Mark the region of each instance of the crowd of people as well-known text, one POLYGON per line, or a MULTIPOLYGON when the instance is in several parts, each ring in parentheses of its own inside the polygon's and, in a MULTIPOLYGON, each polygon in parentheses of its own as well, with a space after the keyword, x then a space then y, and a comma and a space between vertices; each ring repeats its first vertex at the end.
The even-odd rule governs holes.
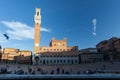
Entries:
POLYGON ((26 74, 24 75, 31 74, 79 74, 94 73, 95 71, 99 71, 98 72, 102 70, 116 70, 120 71, 119 69, 120 65, 120 64, 115 64, 117 65, 110 63, 99 63, 87 64, 71 65, 33 65, 17 64, 1 64, 0 62, 0 73, 3 74, 9 73, 10 74, 26 74))
POLYGON ((46 70, 41 68, 41 67, 37 65, 38 66, 34 65, 35 66, 31 65, 26 65, 20 64, 22 65, 18 64, 20 65, 14 64, 1 64, 0 69, 0 73, 3 74, 9 73, 14 74, 70 74, 71 73, 72 75, 72 70, 71 72, 67 70, 64 70, 64 69, 60 67, 56 67, 56 69, 54 68, 50 70, 46 70))

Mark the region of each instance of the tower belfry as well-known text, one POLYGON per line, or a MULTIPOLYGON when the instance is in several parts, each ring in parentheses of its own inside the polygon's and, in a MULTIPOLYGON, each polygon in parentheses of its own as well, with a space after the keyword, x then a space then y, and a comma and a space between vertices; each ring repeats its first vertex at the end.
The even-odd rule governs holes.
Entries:
POLYGON ((34 32, 34 53, 35 53, 39 52, 40 46, 40 29, 41 21, 40 8, 36 8, 36 12, 34 18, 35 23, 34 32))

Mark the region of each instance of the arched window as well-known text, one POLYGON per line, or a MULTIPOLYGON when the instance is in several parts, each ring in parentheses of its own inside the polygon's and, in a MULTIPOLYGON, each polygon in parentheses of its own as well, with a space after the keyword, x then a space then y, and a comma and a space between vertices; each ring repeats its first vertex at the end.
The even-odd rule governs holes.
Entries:
POLYGON ((60 63, 62 63, 62 60, 60 60, 60 63))
POLYGON ((47 60, 46 63, 47 64, 50 62, 47 60))
POLYGON ((72 65, 73 64, 73 60, 71 60, 72 65))
POLYGON ((77 63, 77 60, 75 60, 75 63, 77 63))
POLYGON ((39 12, 37 12, 37 16, 39 16, 39 12))
POLYGON ((56 63, 56 60, 54 60, 54 63, 56 63))
POLYGON ((50 63, 52 63, 52 60, 50 60, 50 63))
POLYGON ((68 60, 68 63, 70 63, 70 60, 68 60))
POLYGON ((66 62, 64 59, 64 64, 66 62))
POLYGON ((57 60, 57 63, 59 63, 59 60, 57 60))
POLYGON ((43 64, 45 64, 45 60, 43 60, 43 64))

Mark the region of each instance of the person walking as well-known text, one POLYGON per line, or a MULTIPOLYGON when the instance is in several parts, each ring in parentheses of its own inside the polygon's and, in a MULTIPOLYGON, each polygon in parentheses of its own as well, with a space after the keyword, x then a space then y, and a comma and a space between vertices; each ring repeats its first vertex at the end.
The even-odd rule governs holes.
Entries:
POLYGON ((61 73, 60 72, 60 69, 57 67, 57 74, 61 73))

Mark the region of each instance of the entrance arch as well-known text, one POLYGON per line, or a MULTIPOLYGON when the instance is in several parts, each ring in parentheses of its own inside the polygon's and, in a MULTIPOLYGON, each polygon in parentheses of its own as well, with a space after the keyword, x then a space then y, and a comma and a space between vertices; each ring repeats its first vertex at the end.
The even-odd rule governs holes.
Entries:
POLYGON ((39 62, 39 57, 37 55, 35 58, 35 64, 37 64, 38 66, 39 62))

